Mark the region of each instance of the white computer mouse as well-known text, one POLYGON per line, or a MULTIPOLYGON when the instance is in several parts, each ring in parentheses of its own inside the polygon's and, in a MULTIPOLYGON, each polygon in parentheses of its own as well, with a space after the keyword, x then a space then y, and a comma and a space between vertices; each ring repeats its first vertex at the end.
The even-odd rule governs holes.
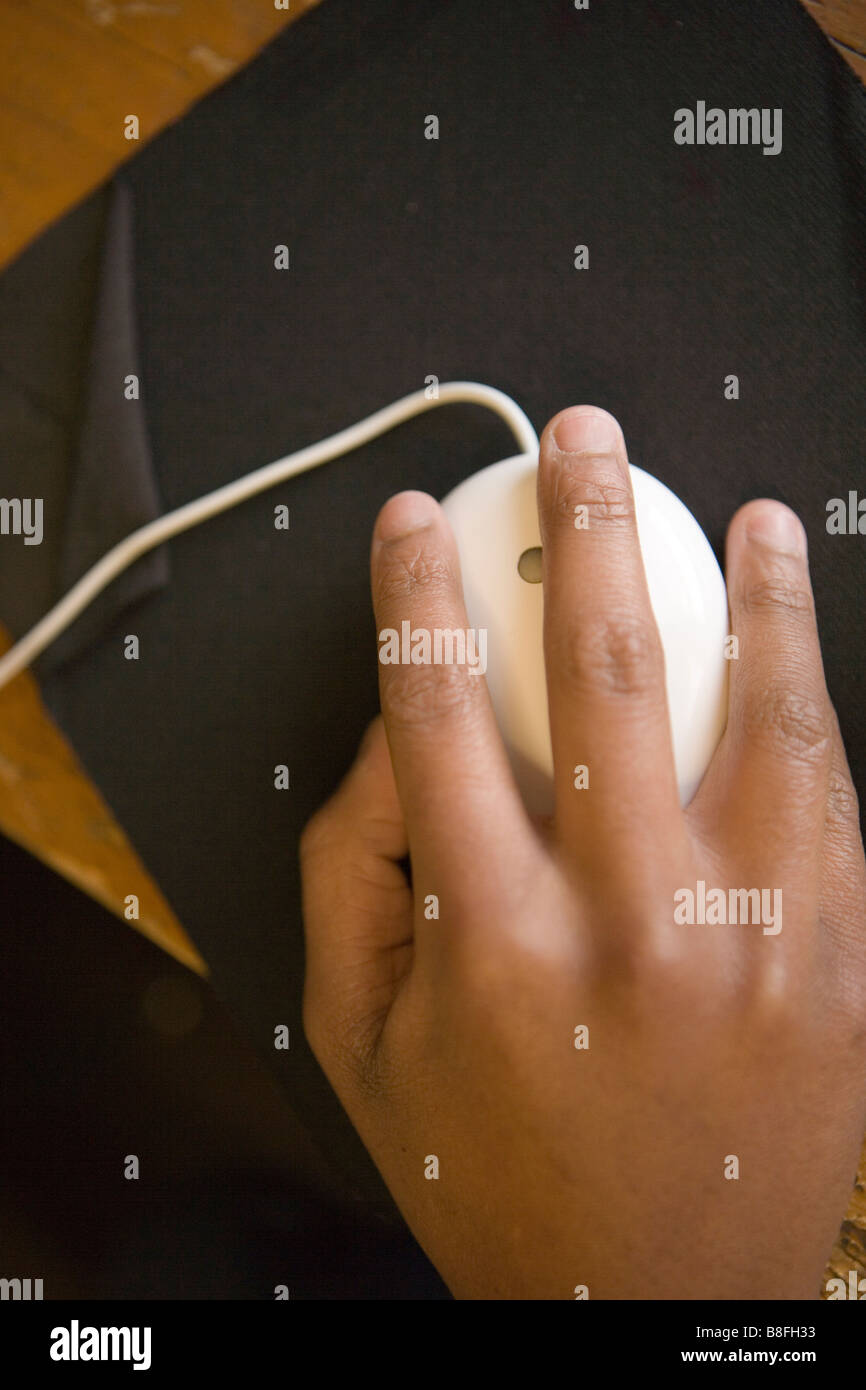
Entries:
MULTIPOLYGON (((550 814, 553 805, 552 762, 542 633, 543 584, 530 581, 539 572, 525 552, 541 547, 536 499, 537 457, 522 454, 483 469, 460 484, 441 502, 457 539, 469 626, 487 631, 486 677, 495 712, 526 807, 534 814, 550 814)), ((638 529, 651 602, 665 653, 667 693, 680 798, 683 806, 693 797, 715 749, 726 723, 728 606, 724 580, 712 549, 694 516, 668 487, 638 467, 630 465, 638 529)))

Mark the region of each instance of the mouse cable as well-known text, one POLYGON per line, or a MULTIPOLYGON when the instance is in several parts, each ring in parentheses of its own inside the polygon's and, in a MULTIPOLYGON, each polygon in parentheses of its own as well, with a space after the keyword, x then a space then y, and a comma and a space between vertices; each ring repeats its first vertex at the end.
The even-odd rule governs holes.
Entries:
POLYGON ((538 438, 527 416, 511 398, 496 389, 476 382, 451 382, 440 385, 437 396, 429 398, 423 389, 410 394, 336 434, 256 470, 142 526, 112 548, 78 580, 62 599, 0 659, 0 689, 28 666, 72 624, 85 608, 123 571, 150 550, 173 537, 241 503, 268 488, 362 446, 383 433, 426 410, 446 403, 471 403, 486 406, 498 413, 511 429, 523 453, 538 454, 538 438))

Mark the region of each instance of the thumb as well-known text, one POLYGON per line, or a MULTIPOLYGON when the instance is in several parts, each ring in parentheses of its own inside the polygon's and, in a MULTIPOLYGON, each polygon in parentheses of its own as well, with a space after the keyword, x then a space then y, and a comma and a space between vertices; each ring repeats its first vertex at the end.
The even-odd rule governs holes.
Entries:
POLYGON ((369 725, 353 766, 334 795, 306 826, 300 842, 303 911, 307 956, 304 998, 304 1027, 312 1049, 324 1067, 350 1049, 349 1061, 363 1062, 375 1046, 391 1005, 411 965, 413 945, 413 895, 399 861, 408 854, 408 840, 393 774, 382 716, 369 725))

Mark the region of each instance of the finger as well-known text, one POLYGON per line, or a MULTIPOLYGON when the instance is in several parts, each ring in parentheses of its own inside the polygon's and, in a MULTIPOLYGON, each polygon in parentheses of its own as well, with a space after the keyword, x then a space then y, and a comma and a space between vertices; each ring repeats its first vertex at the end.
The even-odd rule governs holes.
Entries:
POLYGON ((556 834, 582 859, 592 863, 599 855, 619 861, 626 845, 631 856, 650 846, 656 834, 673 835, 681 823, 667 704, 663 649, 651 607, 639 544, 625 442, 617 422, 606 412, 590 407, 578 407, 556 416, 542 435, 539 475, 539 514, 543 545, 544 635, 554 765, 556 834), (588 786, 575 788, 575 768, 588 768, 588 786))
MULTIPOLYGON (((474 898, 479 879, 503 872, 515 845, 526 839, 528 821, 518 795, 490 703, 483 674, 486 637, 468 636, 456 543, 439 505, 425 494, 409 492, 390 499, 380 514, 375 527, 371 560, 373 596, 380 647, 380 695, 396 779, 409 833, 413 865, 447 867, 452 885, 460 885, 474 898), (462 634, 465 650, 461 662, 459 641, 445 642, 442 634, 462 634), (433 641, 440 634, 439 661, 433 641)), ((415 880, 419 893, 439 893, 441 885, 415 880)))
POLYGON ((396 789, 382 719, 378 718, 368 729, 352 768, 330 801, 309 822, 300 840, 303 916, 306 938, 305 1025, 311 1044, 318 1053, 317 1039, 332 1039, 336 1031, 330 1021, 351 1022, 351 1033, 357 1045, 372 1045, 412 961, 412 893, 399 862, 408 852, 408 840, 396 789))
POLYGON ((825 683, 808 565, 805 531, 795 514, 779 502, 759 499, 740 509, 731 522, 727 540, 727 579, 732 633, 738 640, 738 656, 731 662, 728 723, 707 777, 699 790, 696 813, 703 816, 705 802, 712 801, 722 833, 747 856, 772 850, 789 883, 817 881, 833 753, 833 715, 825 683))
POLYGON ((833 746, 824 833, 820 900, 821 920, 831 938, 847 960, 862 962, 866 945, 860 927, 862 903, 866 894, 866 865, 860 826, 859 803, 851 776, 837 717, 833 711, 833 746))

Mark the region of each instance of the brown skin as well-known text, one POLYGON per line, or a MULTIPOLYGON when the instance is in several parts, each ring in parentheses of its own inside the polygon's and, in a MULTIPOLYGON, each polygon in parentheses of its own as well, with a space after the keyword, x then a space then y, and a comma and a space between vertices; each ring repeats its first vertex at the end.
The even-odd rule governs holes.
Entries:
MULTIPOLYGON (((852 1185, 866 1114, 866 878, 855 793, 824 679, 802 525, 779 503, 756 500, 735 514, 727 539, 727 584, 740 659, 732 661, 728 726, 698 793, 684 812, 678 802, 666 704, 663 657, 639 553, 624 439, 606 412, 581 407, 555 416, 542 437, 539 478, 545 592, 545 644, 556 783, 556 815, 543 827, 529 821, 515 787, 482 679, 457 666, 380 666, 382 709, 341 788, 307 826, 301 846, 308 956, 304 1022, 311 1045, 413 1231, 457 1298, 570 1298, 585 1284, 591 1298, 814 1298, 852 1185), (757 925, 675 926, 674 892, 700 879, 710 886, 782 888, 783 929, 771 936, 757 925), (589 764, 590 789, 573 789, 572 768, 589 764), (424 918, 427 894, 439 896, 439 920, 424 918), (589 1025, 589 1049, 574 1048, 575 1027, 589 1025), (589 506, 589 529, 572 525, 578 504, 589 506), (439 1180, 424 1178, 426 1156, 439 1157, 439 1180), (724 1177, 728 1155, 739 1158, 739 1180, 724 1177), (410 851, 413 891, 397 863, 410 851)), ((438 504, 422 493, 393 497, 377 518, 371 578, 378 627, 468 627, 454 542, 438 504)))

